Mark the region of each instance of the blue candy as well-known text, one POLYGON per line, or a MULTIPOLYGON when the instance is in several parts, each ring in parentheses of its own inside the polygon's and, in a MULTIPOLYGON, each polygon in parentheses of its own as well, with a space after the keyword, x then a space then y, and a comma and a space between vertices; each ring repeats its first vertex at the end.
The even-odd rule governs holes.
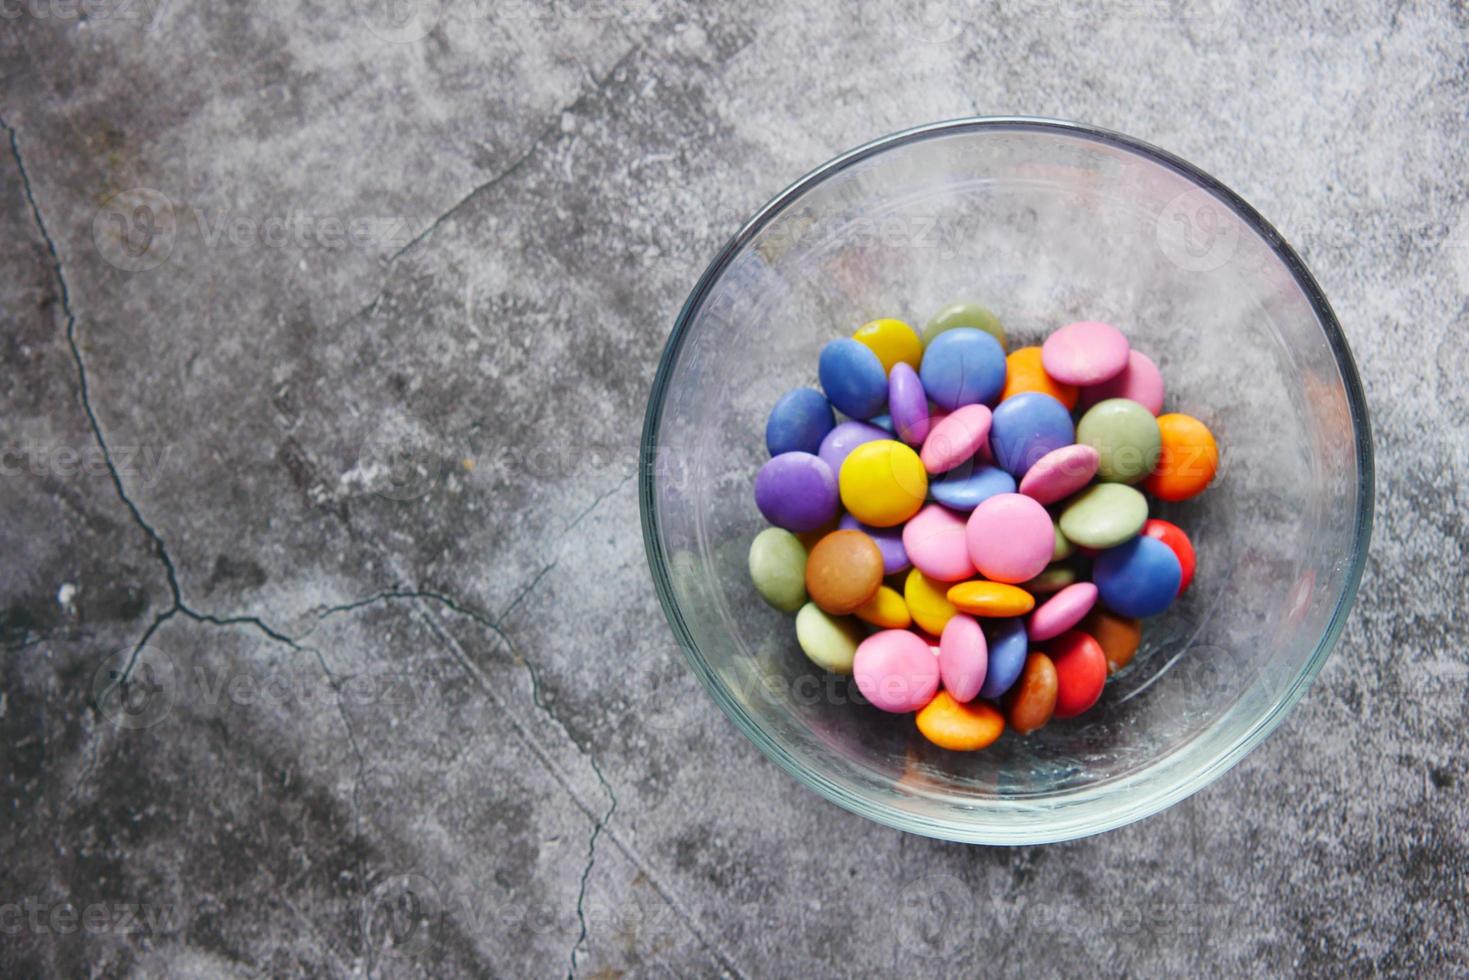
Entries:
POLYGON ((1002 392, 1006 378, 1006 357, 1003 349, 997 340, 987 332, 974 328, 962 327, 946 331, 929 342, 921 361, 920 378, 929 399, 950 412, 966 404, 992 404, 1002 392))
POLYGON ((939 478, 931 478, 929 486, 930 496, 937 502, 954 510, 971 511, 986 499, 1000 493, 1015 493, 1017 488, 1016 480, 1008 473, 997 467, 980 464, 975 466, 971 473, 969 465, 965 464, 939 478))
POLYGON ((1174 551, 1161 541, 1151 537, 1141 536, 1121 545, 1102 552, 1094 561, 1093 576, 1101 601, 1119 615, 1138 618, 1156 615, 1167 609, 1178 593, 1182 575, 1181 565, 1174 551))
POLYGON ((880 360, 871 349, 855 340, 846 338, 831 341, 824 346, 819 355, 818 372, 821 385, 832 405, 850 418, 866 420, 883 413, 887 402, 888 384, 887 375, 880 360))
POLYGON ((885 413, 873 417, 869 420, 871 424, 876 426, 884 430, 891 435, 894 431, 894 424, 891 418, 890 414, 885 413))
POLYGON ((825 396, 812 388, 797 388, 781 397, 772 410, 768 419, 765 432, 766 445, 772 456, 794 451, 817 454, 823 439, 835 426, 834 414, 825 396))
POLYGON ((1023 476, 1030 467, 1049 452, 1073 444, 1075 433, 1071 417, 1065 406, 1052 396, 1037 392, 1023 392, 1006 399, 994 409, 989 437, 991 450, 999 466, 1018 478, 1023 476))
POLYGON ((1019 677, 1028 654, 1029 642, 1023 618, 1017 617, 984 622, 988 651, 988 663, 985 680, 979 694, 981 698, 998 698, 1011 688, 1019 677))

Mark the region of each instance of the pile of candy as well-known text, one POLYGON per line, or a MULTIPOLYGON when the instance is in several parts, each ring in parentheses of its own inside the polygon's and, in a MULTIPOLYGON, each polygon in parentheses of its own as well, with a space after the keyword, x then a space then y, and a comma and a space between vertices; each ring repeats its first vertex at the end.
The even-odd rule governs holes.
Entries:
POLYGON ((1131 661, 1141 639, 1140 619, 1160 614, 1191 584, 1196 558, 1189 537, 1174 524, 1150 518, 1145 491, 1164 501, 1183 501, 1203 491, 1215 476, 1219 451, 1207 426, 1186 414, 1161 414, 1165 391, 1159 368, 1110 324, 1086 321, 1061 327, 1038 346, 1005 352, 1005 332, 992 314, 980 307, 957 303, 934 318, 921 337, 902 320, 880 319, 824 346, 817 367, 822 391, 802 387, 783 396, 771 412, 764 436, 772 458, 759 469, 754 489, 758 509, 774 525, 752 541, 748 566, 756 589, 769 604, 796 615, 796 639, 808 658, 824 670, 853 675, 861 694, 879 710, 916 714, 919 732, 940 747, 961 751, 985 748, 1009 726, 1023 736, 1056 718, 1076 717, 1096 704, 1108 676, 1131 661))

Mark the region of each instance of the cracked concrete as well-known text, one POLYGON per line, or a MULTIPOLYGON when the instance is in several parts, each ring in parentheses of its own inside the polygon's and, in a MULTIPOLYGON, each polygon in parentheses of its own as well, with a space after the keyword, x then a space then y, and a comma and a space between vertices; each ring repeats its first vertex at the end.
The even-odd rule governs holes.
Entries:
POLYGON ((1466 968, 1465 639, 1466 392, 1463 317, 1469 307, 1466 13, 1460 8, 1129 2, 1108 5, 856 4, 451 4, 422 0, 405 23, 382 21, 384 6, 17 5, 0 23, 0 184, 3 470, 0 486, 0 769, 9 819, 0 828, 0 971, 8 975, 409 976, 968 975, 977 961, 1013 974, 1457 974, 1466 968), (1040 849, 967 848, 896 834, 831 807, 778 772, 720 716, 680 658, 650 587, 632 483, 646 392, 674 315, 703 266, 746 216, 795 177, 846 148, 900 127, 972 113, 1060 115, 1123 130, 1183 154, 1243 193, 1297 246, 1331 298, 1357 355, 1374 417, 1379 477, 1376 539, 1356 615, 1312 692, 1278 733, 1221 782, 1160 816, 1098 838, 1040 849), (917 907, 965 910, 938 931, 899 914, 917 907))

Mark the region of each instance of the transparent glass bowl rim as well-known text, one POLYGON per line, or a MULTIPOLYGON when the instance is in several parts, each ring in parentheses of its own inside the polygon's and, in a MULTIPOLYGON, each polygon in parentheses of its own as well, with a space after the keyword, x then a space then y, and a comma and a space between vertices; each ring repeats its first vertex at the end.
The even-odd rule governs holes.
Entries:
POLYGON ((648 403, 639 454, 639 504, 646 552, 660 603, 689 664, 715 701, 753 743, 788 774, 843 808, 898 830, 959 842, 1014 845, 1053 842, 1091 835, 1131 823, 1171 806, 1219 778, 1266 738, 1303 696, 1329 656, 1344 627, 1359 586, 1370 542, 1374 501, 1374 468, 1368 408, 1354 360, 1335 316, 1319 286, 1298 255, 1254 208, 1214 177, 1169 152, 1123 134, 1084 124, 1037 117, 974 117, 923 125, 879 138, 840 155, 798 179, 759 210, 722 249, 703 273, 680 311, 658 367, 648 403), (1308 660, 1289 685, 1245 731, 1217 750, 1206 764, 1169 781, 1150 780, 1151 766, 1112 789, 1115 805, 1084 813, 1053 812, 1053 824, 1005 827, 976 810, 972 819, 921 816, 852 790, 807 767, 764 731, 732 696, 706 662, 678 607, 658 530, 654 491, 656 439, 674 366, 707 295, 742 248, 769 223, 812 188, 857 163, 893 149, 948 135, 1000 131, 1030 131, 1076 137, 1123 149, 1177 173, 1223 202, 1265 241, 1309 301, 1342 377, 1356 441, 1357 505, 1349 567, 1331 617, 1308 660))

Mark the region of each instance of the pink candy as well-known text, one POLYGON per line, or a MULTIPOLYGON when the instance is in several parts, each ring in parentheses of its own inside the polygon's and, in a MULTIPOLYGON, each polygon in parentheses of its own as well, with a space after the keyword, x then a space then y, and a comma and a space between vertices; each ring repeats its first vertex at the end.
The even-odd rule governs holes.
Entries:
POLYGON ((956 582, 970 577, 976 572, 968 550, 965 518, 938 504, 929 504, 907 522, 902 532, 903 546, 910 562, 926 575, 943 582, 956 582))
POLYGON ((1110 380, 1082 389, 1080 396, 1079 407, 1084 410, 1101 401, 1113 398, 1126 398, 1141 404, 1156 416, 1162 411, 1164 396, 1164 383, 1161 373, 1154 362, 1146 355, 1133 349, 1129 355, 1128 363, 1124 370, 1110 380))
POLYGON ((1043 504, 1050 504, 1065 498, 1085 487, 1096 473, 1100 458, 1098 450, 1091 446, 1077 444, 1059 448, 1045 455, 1026 472, 1019 485, 1019 491, 1043 504))
POLYGON ((1090 582, 1079 582, 1060 590, 1031 614, 1027 629, 1029 638, 1033 641, 1042 641, 1058 636, 1071 629, 1085 617, 1098 599, 1098 587, 1090 582))
POLYGON ((1079 321, 1061 328, 1050 335, 1042 344, 1042 364, 1046 373, 1056 381, 1076 385, 1095 385, 1113 378, 1128 366, 1130 346, 1125 336, 1112 325, 1095 321, 1079 321))
POLYGON ((890 629, 878 632, 870 636, 859 645, 853 661, 853 674, 859 689, 865 698, 881 710, 896 713, 914 712, 924 707, 936 694, 940 678, 939 661, 926 641, 909 630, 890 629))
POLYGON ((966 536, 971 559, 980 573, 989 580, 1011 584, 1025 582, 1039 574, 1049 563, 1055 544, 1054 528, 1050 516, 1042 505, 1030 497, 1017 493, 1002 493, 988 498, 976 507, 968 520, 966 536))
POLYGON ((988 662, 987 642, 978 621, 974 617, 961 613, 953 616, 946 625, 941 636, 938 664, 943 687, 955 700, 964 703, 977 697, 986 677, 988 662))
POLYGON ((987 443, 992 417, 991 410, 984 405, 974 404, 961 407, 933 425, 921 449, 920 458, 928 473, 935 474, 946 472, 972 459, 987 443))

